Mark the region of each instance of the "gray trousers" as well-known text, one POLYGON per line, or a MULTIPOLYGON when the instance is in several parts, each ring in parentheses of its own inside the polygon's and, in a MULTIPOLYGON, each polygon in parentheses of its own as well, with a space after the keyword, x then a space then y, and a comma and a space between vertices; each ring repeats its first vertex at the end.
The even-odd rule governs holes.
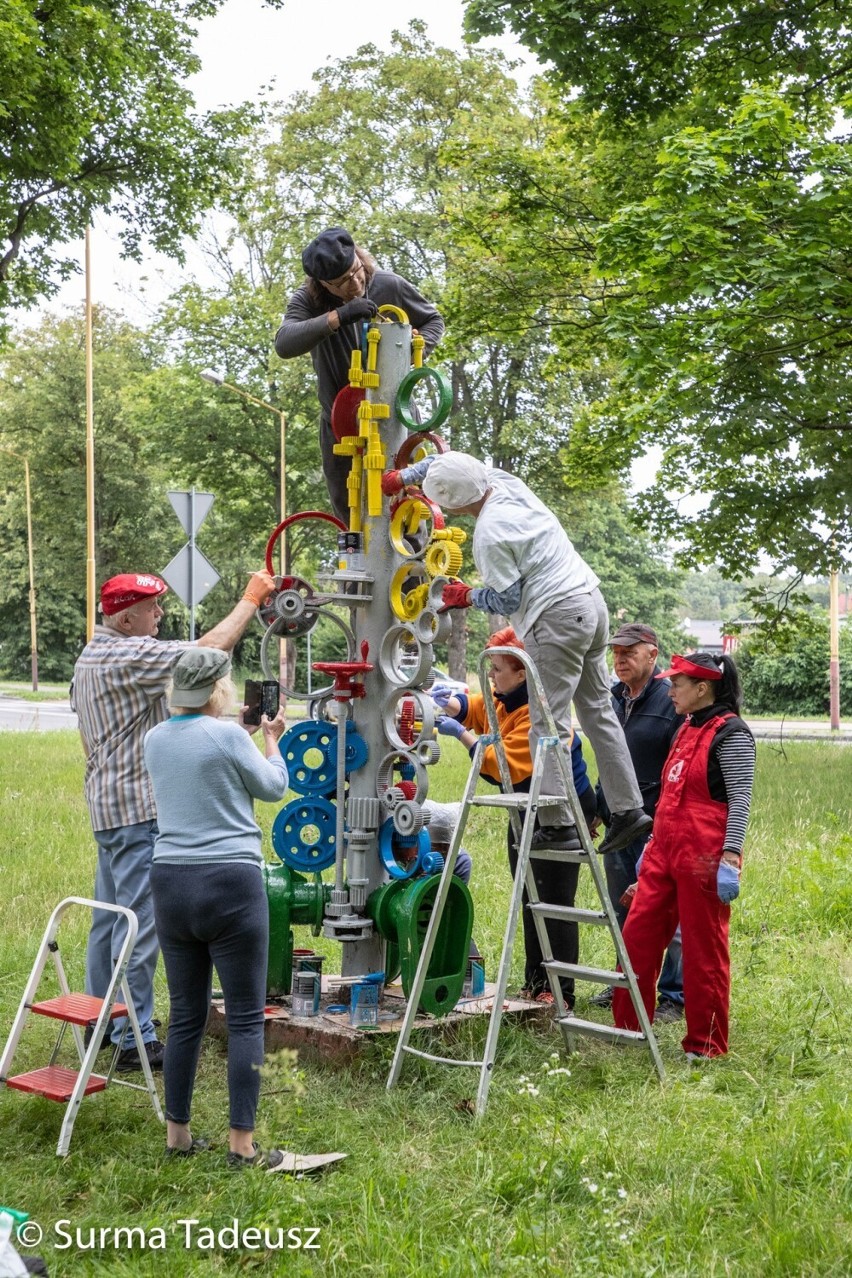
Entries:
MULTIPOLYGON (((623 730, 612 708, 610 682, 605 656, 609 632, 609 619, 606 604, 598 588, 591 592, 570 596, 547 608, 524 635, 524 645, 538 671, 560 740, 564 743, 570 776, 571 704, 573 700, 581 726, 594 751, 601 783, 613 814, 642 807, 642 800, 623 730)), ((565 789, 555 755, 550 751, 543 776, 542 793, 564 795, 565 789)), ((540 808, 539 818, 541 825, 564 825, 574 823, 566 803, 540 808)), ((547 727, 539 713, 533 695, 529 702, 531 724, 530 747, 534 755, 538 737, 547 735, 547 727)))

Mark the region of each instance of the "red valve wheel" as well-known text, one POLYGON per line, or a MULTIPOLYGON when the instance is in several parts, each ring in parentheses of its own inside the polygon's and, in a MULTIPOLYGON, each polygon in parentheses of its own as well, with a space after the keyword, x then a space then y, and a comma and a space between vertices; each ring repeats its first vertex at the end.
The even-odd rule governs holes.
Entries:
POLYGON ((434 445, 438 454, 446 453, 450 450, 446 441, 440 435, 430 432, 420 431, 408 436, 395 456, 393 465, 397 469, 402 469, 408 466, 415 451, 420 445, 428 441, 434 445))
POLYGON ((354 679, 360 674, 368 673, 374 669, 374 665, 365 661, 351 661, 333 662, 312 662, 312 669, 322 673, 330 674, 334 680, 334 690, 333 695, 336 700, 352 698, 363 698, 366 694, 366 689, 363 684, 354 684, 354 679))
POLYGON ((331 427, 337 441, 340 442, 344 437, 356 435, 359 431, 358 416, 358 410, 361 403, 366 398, 366 390, 362 388, 346 385, 338 392, 332 405, 331 418, 331 427))
POLYGON ((303 511, 287 517, 274 529, 267 543, 266 550, 266 567, 271 576, 275 576, 274 561, 274 550, 280 535, 293 524, 308 519, 315 519, 328 522, 332 524, 341 531, 347 531, 347 525, 335 516, 326 512, 318 511, 303 511))

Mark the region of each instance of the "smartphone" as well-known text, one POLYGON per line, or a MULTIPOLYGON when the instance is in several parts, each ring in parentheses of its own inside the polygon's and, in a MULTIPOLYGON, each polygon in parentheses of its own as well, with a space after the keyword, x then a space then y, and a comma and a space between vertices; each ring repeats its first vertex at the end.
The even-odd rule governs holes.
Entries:
POLYGON ((262 716, 265 715, 271 719, 275 717, 280 707, 280 690, 278 682, 273 680, 258 681, 249 679, 245 682, 244 703, 247 707, 243 717, 243 722, 251 726, 260 725, 262 716))

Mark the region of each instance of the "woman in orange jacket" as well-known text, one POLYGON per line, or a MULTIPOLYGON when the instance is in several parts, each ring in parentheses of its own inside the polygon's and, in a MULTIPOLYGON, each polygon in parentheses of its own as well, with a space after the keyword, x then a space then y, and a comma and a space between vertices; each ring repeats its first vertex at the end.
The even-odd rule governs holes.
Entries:
MULTIPOLYGON (((514 791, 529 792, 533 766, 529 743, 530 731, 529 699, 524 664, 509 654, 497 653, 491 659, 489 674, 492 685, 498 724, 514 791)), ((483 694, 442 693, 439 687, 431 693, 443 715, 437 726, 440 734, 456 737, 472 754, 480 734, 490 732, 483 694)), ((553 861, 533 860, 535 879, 539 899, 555 904, 573 906, 580 865, 553 861)), ((548 1005, 553 1003, 534 920, 525 907, 523 916, 526 963, 523 996, 548 1005)), ((594 791, 587 774, 579 737, 575 732, 572 744, 573 783, 589 826, 595 821, 596 805, 594 791)), ((547 926, 554 959, 577 963, 579 950, 577 924, 549 919, 547 926)), ((500 787, 500 775, 494 746, 485 748, 480 775, 490 783, 500 787)), ((491 635, 485 648, 524 647, 512 628, 507 627, 491 635)), ((517 866, 517 848, 511 818, 507 830, 507 846, 512 876, 517 866)), ((567 1007, 574 1005, 574 982, 568 977, 560 982, 567 1007)), ((526 908, 528 897, 525 890, 523 899, 526 908)))

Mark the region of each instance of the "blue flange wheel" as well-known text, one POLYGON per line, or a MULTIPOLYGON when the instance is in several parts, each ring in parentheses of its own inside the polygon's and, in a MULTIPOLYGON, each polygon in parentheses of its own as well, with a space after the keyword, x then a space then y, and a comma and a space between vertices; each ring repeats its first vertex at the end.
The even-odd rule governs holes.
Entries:
MULTIPOLYGON (((389 818, 381 826, 379 834, 379 855, 384 867, 391 878, 399 880, 412 878, 422 867, 422 860, 431 850, 431 842, 426 828, 421 829, 416 837, 417 852, 410 862, 401 863, 396 859, 395 850, 402 846, 403 841, 394 827, 393 820, 389 818)), ((405 839, 405 844, 410 845, 413 840, 405 839)))
POLYGON ((290 868, 305 872, 318 872, 334 864, 336 835, 336 809, 334 804, 321 797, 296 799, 280 810, 275 819, 272 830, 273 848, 280 859, 290 868))
MULTIPOLYGON (((336 787, 337 771, 337 725, 307 719, 297 724, 281 737, 278 748, 287 766, 291 788, 299 794, 321 796, 333 793, 336 787)), ((368 756, 368 748, 365 740, 357 731, 352 723, 347 722, 345 766, 346 774, 363 766, 368 756)))

